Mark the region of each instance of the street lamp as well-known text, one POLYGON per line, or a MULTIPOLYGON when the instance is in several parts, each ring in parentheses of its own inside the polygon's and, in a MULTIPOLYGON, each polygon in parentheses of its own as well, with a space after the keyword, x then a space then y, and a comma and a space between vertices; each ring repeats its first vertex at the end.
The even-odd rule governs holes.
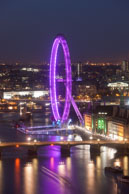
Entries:
POLYGON ((60 139, 63 140, 65 138, 61 136, 60 139))
POLYGON ((28 136, 27 141, 31 141, 31 137, 29 137, 28 136))

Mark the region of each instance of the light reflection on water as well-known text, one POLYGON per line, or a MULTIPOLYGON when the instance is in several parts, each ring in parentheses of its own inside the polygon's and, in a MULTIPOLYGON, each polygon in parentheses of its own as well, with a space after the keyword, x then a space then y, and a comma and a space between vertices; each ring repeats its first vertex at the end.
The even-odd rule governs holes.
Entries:
MULTIPOLYGON (((79 193, 98 194, 104 194, 102 193, 108 194, 109 192, 113 194, 117 194, 117 184, 114 178, 106 177, 102 165, 102 163, 104 167, 105 158, 106 154, 108 156, 108 152, 104 153, 104 152, 99 155, 94 156, 94 158, 90 159, 90 154, 88 149, 84 147, 84 151, 81 147, 79 152, 79 147, 75 148, 70 157, 62 157, 58 154, 54 154, 59 151, 53 150, 46 149, 48 152, 47 156, 31 159, 24 158, 8 159, 4 159, 0 160, 0 190, 2 194, 6 194, 7 192, 4 193, 5 188, 8 176, 12 177, 11 176, 14 171, 14 179, 10 185, 9 183, 9 190, 14 190, 14 193, 34 194, 37 193, 58 193, 62 194, 67 193, 75 194, 79 193), (46 170, 41 171, 42 167, 46 170)), ((128 164, 129 158, 126 156, 119 158, 110 160, 110 157, 108 162, 114 165, 118 164, 122 166, 124 170, 124 174, 127 175, 128 173, 128 164)), ((106 157, 106 160, 108 160, 108 157, 106 157)))
POLYGON ((3 186, 3 168, 2 164, 3 166, 2 162, 3 163, 1 159, 0 160, 0 193, 2 193, 3 188, 2 190, 3 186))
POLYGON ((71 157, 67 157, 66 160, 66 164, 67 176, 69 177, 73 176, 71 175, 72 169, 72 164, 71 157))
POLYGON ((54 169, 54 157, 51 157, 50 160, 50 166, 53 171, 54 169))
POLYGON ((20 172, 21 174, 20 169, 20 160, 21 159, 17 158, 15 160, 15 168, 14 166, 15 173, 14 171, 15 177, 15 185, 16 189, 15 187, 17 194, 19 192, 20 188, 20 180, 21 176, 20 172))
POLYGON ((115 159, 114 164, 114 166, 120 166, 121 168, 122 164, 120 163, 122 163, 120 159, 116 158, 118 159, 115 159))
POLYGON ((58 168, 58 172, 61 176, 65 176, 65 174, 67 174, 66 170, 66 166, 64 162, 62 160, 60 163, 59 161, 58 168))
POLYGON ((24 186, 23 185, 24 191, 24 193, 29 194, 35 194, 37 192, 38 180, 38 160, 37 158, 33 158, 31 162, 27 162, 24 167, 23 170, 24 186))
POLYGON ((129 175, 129 157, 125 156, 123 158, 123 166, 124 174, 125 176, 129 175))
POLYGON ((93 161, 90 161, 87 166, 86 170, 86 174, 87 178, 85 184, 87 186, 87 190, 89 194, 90 193, 94 191, 94 189, 93 185, 95 185, 95 175, 94 170, 95 172, 95 166, 93 161))
MULTIPOLYGON (((4 157, 0 160, 0 194, 8 194, 11 190, 15 194, 37 194, 41 193, 46 194, 58 194, 81 194, 85 193, 92 194, 116 194, 118 193, 116 180, 112 177, 107 177, 104 172, 104 168, 107 166, 113 166, 120 165, 124 170, 124 175, 129 175, 129 156, 119 157, 115 158, 115 154, 116 150, 114 149, 103 147, 100 155, 90 154, 89 146, 76 146, 71 149, 71 155, 67 157, 62 157, 60 153, 60 147, 56 146, 50 146, 42 148, 39 148, 38 152, 39 156, 33 159, 27 158, 27 155, 18 158, 14 153, 12 158, 10 153, 10 158, 4 157), (6 186, 8 182, 8 187, 6 186)), ((9 128, 9 124, 5 122, 2 129, 0 126, 0 133, 3 128, 3 136, 0 137, 4 139, 14 140, 18 138, 18 140, 22 140, 26 139, 26 137, 12 129, 9 128)), ((59 136, 43 136, 39 138, 46 140, 50 140, 55 141, 61 140, 59 136)), ((4 120, 8 119, 8 116, 3 116, 4 120)), ((10 115, 9 120, 12 120, 10 115)))
POLYGON ((96 173, 97 179, 101 180, 100 179, 101 175, 101 167, 102 169, 101 164, 101 158, 102 157, 98 156, 96 158, 96 173))
POLYGON ((32 163, 27 163, 25 167, 24 168, 24 185, 25 193, 27 194, 31 194, 35 193, 34 187, 35 185, 34 181, 33 168, 32 163))

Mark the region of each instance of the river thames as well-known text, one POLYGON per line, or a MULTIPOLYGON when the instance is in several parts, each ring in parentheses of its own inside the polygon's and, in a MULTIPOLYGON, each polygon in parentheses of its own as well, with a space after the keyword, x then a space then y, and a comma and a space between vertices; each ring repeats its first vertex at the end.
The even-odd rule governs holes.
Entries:
MULTIPOLYGON (((62 157, 60 153, 60 147, 56 146, 49 146, 47 147, 39 148, 38 152, 38 156, 35 158, 29 158, 27 155, 27 150, 24 148, 18 148, 14 149, 12 148, 3 150, 1 159, 0 160, 0 194, 42 194, 108 194, 129 193, 128 185, 126 185, 119 187, 115 176, 105 175, 104 168, 107 166, 121 166, 124 170, 124 175, 129 175, 129 156, 116 156, 116 150, 110 148, 102 147, 100 155, 93 154, 92 156, 90 153, 89 146, 77 146, 71 149, 71 153, 70 156, 62 157)), ((12 121, 18 119, 18 113, 0 113, 0 141, 4 142, 25 141, 27 140, 28 136, 21 133, 11 126, 12 125, 12 121)), ((39 136, 30 137, 39 141, 60 141, 62 137, 55 135, 39 135, 39 136)), ((38 125, 49 124, 49 120, 47 116, 40 114, 35 113, 33 117, 34 122, 38 125)), ((62 136, 63 140, 67 140, 68 136, 62 136)))

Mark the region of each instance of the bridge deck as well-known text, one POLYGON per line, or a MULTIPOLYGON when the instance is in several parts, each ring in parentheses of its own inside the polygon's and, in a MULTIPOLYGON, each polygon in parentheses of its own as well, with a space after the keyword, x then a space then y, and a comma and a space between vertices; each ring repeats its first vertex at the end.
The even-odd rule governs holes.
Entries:
MULTIPOLYGON (((17 128, 17 130, 23 133, 31 135, 35 135, 44 134, 45 132, 45 134, 49 132, 55 132, 62 131, 66 131, 70 130, 70 131, 73 129, 59 128, 55 128, 49 129, 51 128, 47 129, 49 128, 46 129, 34 130, 32 130, 32 128, 27 128, 29 127, 23 128, 25 127, 21 127, 17 128)), ((37 127, 34 128, 35 129, 37 127)))
POLYGON ((46 146, 51 146, 49 145, 53 146, 55 145, 62 146, 71 146, 69 147, 80 145, 92 145, 109 146, 114 146, 114 147, 126 145, 127 146, 129 146, 129 141, 125 142, 126 141, 104 141, 102 140, 98 142, 97 140, 89 140, 85 141, 56 141, 52 142, 54 141, 40 142, 6 142, 0 143, 0 148, 11 147, 17 147, 17 145, 23 147, 30 147, 37 146, 35 147, 46 146))

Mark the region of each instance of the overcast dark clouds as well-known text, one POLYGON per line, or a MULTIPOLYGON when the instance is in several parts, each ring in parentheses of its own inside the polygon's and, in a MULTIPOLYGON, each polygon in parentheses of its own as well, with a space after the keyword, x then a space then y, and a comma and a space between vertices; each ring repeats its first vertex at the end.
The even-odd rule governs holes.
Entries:
POLYGON ((49 61, 51 46, 55 35, 62 32, 67 38, 70 50, 72 61, 97 60, 107 60, 129 58, 129 0, 0 0, 0 61, 15 61, 34 62, 49 61))

